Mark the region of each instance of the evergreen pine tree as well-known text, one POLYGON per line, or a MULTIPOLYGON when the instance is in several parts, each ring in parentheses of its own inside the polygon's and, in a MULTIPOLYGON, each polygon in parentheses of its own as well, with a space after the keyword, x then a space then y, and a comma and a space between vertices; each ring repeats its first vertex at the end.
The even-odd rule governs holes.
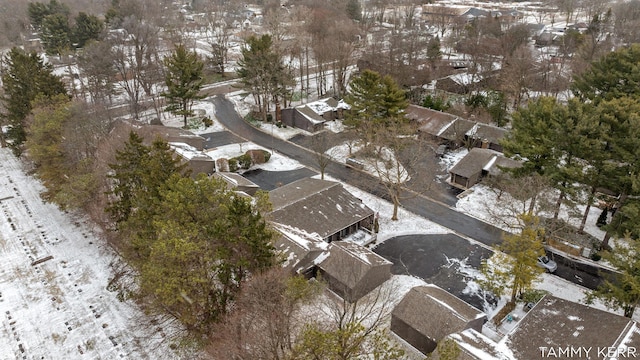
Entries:
POLYGON ((365 70, 352 78, 350 84, 350 90, 344 100, 352 107, 346 116, 345 124, 354 127, 368 144, 373 141, 377 133, 399 122, 405 122, 405 118, 401 115, 408 105, 408 101, 405 93, 390 76, 381 76, 377 71, 365 70))
POLYGON ((195 100, 201 99, 205 96, 199 94, 204 82, 203 75, 203 71, 204 63, 200 60, 195 52, 190 52, 181 44, 176 47, 173 54, 165 59, 164 63, 167 69, 165 81, 167 86, 167 91, 162 94, 167 100, 169 105, 164 109, 175 115, 183 116, 185 129, 188 126, 187 121, 188 116, 193 116, 193 112, 191 106, 195 100))
POLYGON ((75 25, 72 32, 73 34, 72 40, 77 48, 84 48, 88 41, 93 40, 98 40, 103 30, 104 26, 101 20, 94 15, 88 15, 81 11, 75 19, 75 25))
POLYGON ((359 0, 348 0, 347 4, 346 5, 346 12, 348 17, 353 20, 360 21, 362 20, 362 11, 361 6, 359 0))
MULTIPOLYGON (((38 95, 50 98, 60 94, 67 94, 64 84, 59 77, 53 74, 53 66, 44 63, 41 57, 34 52, 27 53, 20 49, 13 47, 3 59, 4 70, 2 74, 2 80, 4 92, 2 99, 5 111, 1 115, 4 124, 9 126, 8 137, 15 152, 19 154, 21 152, 20 147, 26 139, 25 121, 32 109, 32 103, 38 95)), ((1 131, 0 138, 3 146, 6 145, 1 131)))
POLYGON ((60 55, 71 48, 71 36, 72 32, 67 15, 60 13, 55 13, 45 17, 42 23, 41 39, 44 47, 48 55, 60 55))

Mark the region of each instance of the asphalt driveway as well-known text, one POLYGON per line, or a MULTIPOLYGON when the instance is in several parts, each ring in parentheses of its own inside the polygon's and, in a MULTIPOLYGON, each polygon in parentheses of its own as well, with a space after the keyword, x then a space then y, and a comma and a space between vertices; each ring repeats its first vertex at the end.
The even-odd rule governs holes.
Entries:
POLYGON ((237 143, 242 143, 247 141, 239 137, 228 131, 223 131, 219 132, 209 133, 199 135, 205 139, 204 148, 209 149, 221 146, 237 143))
POLYGON ((290 183, 300 179, 317 175, 317 173, 307 168, 302 168, 298 169, 285 171, 270 171, 259 169, 252 170, 244 172, 242 176, 257 184, 262 190, 270 191, 276 188, 290 183))
POLYGON ((479 309, 484 310, 485 301, 481 293, 477 291, 477 286, 469 285, 474 278, 472 273, 477 273, 483 259, 487 259, 492 255, 491 251, 481 246, 471 243, 467 240, 454 234, 421 234, 417 235, 407 235, 395 237, 386 241, 375 248, 374 252, 393 262, 392 273, 415 276, 440 287, 479 309))

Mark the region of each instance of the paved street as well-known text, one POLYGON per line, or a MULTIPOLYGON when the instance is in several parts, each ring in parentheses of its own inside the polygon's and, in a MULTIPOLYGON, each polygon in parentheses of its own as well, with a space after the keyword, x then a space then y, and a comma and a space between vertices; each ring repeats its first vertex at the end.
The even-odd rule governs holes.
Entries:
MULTIPOLYGON (((504 231, 494 226, 460 212, 442 203, 422 194, 405 194, 402 207, 416 214, 450 229, 458 235, 465 236, 492 247, 500 243, 504 231)), ((215 106, 217 120, 234 134, 267 148, 274 148, 280 153, 297 161, 312 170, 319 171, 316 158, 312 152, 296 144, 273 137, 266 133, 261 131, 247 123, 238 115, 232 103, 220 95, 209 99, 215 106)), ((326 169, 326 173, 339 180, 386 199, 389 197, 376 178, 364 172, 358 171, 332 161, 326 169)), ((556 274, 565 279, 592 289, 596 287, 601 280, 598 275, 598 268, 588 264, 577 264, 569 259, 565 262, 558 258, 559 268, 556 274)))
MULTIPOLYGON (((493 245, 499 242, 503 231, 491 225, 456 211, 441 203, 432 200, 424 195, 417 194, 405 200, 402 205, 406 209, 469 237, 486 244, 493 245)), ((268 134, 257 129, 244 121, 237 113, 231 102, 221 96, 216 96, 211 99, 215 106, 217 119, 233 133, 264 147, 277 149, 278 152, 299 162, 307 167, 319 171, 314 153, 292 143, 272 137, 268 134)), ((387 197, 377 179, 366 173, 346 167, 342 164, 331 162, 325 171, 336 179, 381 196, 387 197)))

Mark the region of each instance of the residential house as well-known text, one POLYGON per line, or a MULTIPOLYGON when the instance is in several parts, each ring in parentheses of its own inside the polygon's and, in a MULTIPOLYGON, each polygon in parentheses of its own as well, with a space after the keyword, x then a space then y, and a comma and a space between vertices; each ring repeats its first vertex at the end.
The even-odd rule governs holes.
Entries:
POLYGON ((503 148, 500 141, 505 137, 508 131, 506 129, 481 123, 477 123, 465 133, 467 139, 473 139, 475 142, 475 146, 478 146, 482 148, 486 148, 500 152, 502 152, 503 148))
POLYGON ((455 115, 415 105, 409 105, 405 111, 405 116, 410 119, 418 123, 418 131, 422 134, 427 135, 444 142, 455 148, 471 141, 473 146, 486 148, 502 152, 501 140, 507 135, 507 130, 502 128, 482 123, 475 122, 461 118, 455 115))
POLYGON ((487 318, 484 313, 437 286, 433 285, 413 287, 393 310, 392 314, 390 330, 425 355, 434 351, 438 343, 449 335, 468 329, 472 329, 478 332, 482 332, 482 327, 487 318))
POLYGON ((356 301, 390 279, 392 263, 368 249, 353 242, 341 241, 336 241, 329 244, 317 233, 311 233, 297 227, 271 221, 273 226, 280 234, 274 242, 275 249, 281 256, 282 266, 297 274, 301 274, 309 278, 318 276, 327 283, 328 289, 345 300, 351 302, 356 301))
POLYGON ((350 242, 332 242, 329 246, 327 253, 322 255, 322 262, 317 259, 319 272, 321 279, 327 282, 329 289, 347 301, 352 302, 356 301, 387 281, 391 276, 391 269, 392 263, 370 250, 357 244, 350 242))
POLYGON ((413 121, 418 123, 420 132, 437 138, 449 125, 459 118, 458 116, 428 108, 411 104, 405 110, 405 117, 413 121))
MULTIPOLYGON (((573 302, 547 295, 534 306, 520 321, 517 327, 500 342, 508 343, 515 359, 531 359, 544 357, 541 347, 552 348, 556 350, 570 346, 576 349, 580 347, 593 348, 591 358, 602 358, 597 353, 597 349, 624 349, 629 348, 640 349, 640 337, 638 324, 630 319, 621 316, 573 302)), ((625 358, 626 356, 617 356, 608 355, 608 358, 625 358)))
POLYGON ((501 173, 500 168, 513 168, 521 166, 520 162, 506 157, 494 150, 478 148, 472 148, 468 154, 449 170, 450 178, 448 181, 452 186, 465 190, 470 188, 481 180, 484 176, 496 176, 501 173))
POLYGON ((349 109, 348 104, 341 100, 339 101, 331 97, 323 99, 292 108, 282 109, 281 114, 282 122, 286 125, 299 128, 311 132, 316 132, 322 130, 326 121, 341 119, 344 117, 344 111, 349 109))
POLYGON ((305 105, 304 105, 293 108, 281 109, 281 120, 285 125, 302 129, 309 132, 316 132, 322 130, 324 127, 324 123, 326 120, 319 115, 311 108, 305 105))
MULTIPOLYGON (((459 351, 457 358, 446 357, 447 360, 483 360, 487 359, 500 360, 516 360, 511 352, 505 347, 501 346, 496 342, 475 329, 467 329, 450 335, 445 339, 454 341, 459 351)), ((429 360, 443 360, 445 357, 441 355, 437 349, 429 355, 429 360)))
POLYGON ((340 183, 311 178, 305 178, 269 191, 269 196, 274 209, 269 215, 272 222, 302 229, 308 233, 316 233, 326 242, 340 240, 359 231, 370 232, 374 219, 374 212, 360 200, 344 189, 340 183))
MULTIPOLYGON (((547 295, 521 318, 513 329, 498 341, 494 341, 476 331, 466 330, 452 334, 448 338, 455 341, 461 351, 455 360, 480 360, 489 359, 512 360, 550 358, 585 359, 622 359, 639 357, 640 341, 640 328, 636 322, 628 318, 549 295, 547 295)), ((440 359, 436 351, 434 359, 440 359)))
POLYGON ((201 136, 195 134, 187 130, 179 128, 160 125, 145 125, 141 128, 141 132, 145 139, 152 137, 159 137, 170 143, 184 143, 189 145, 198 151, 202 151, 204 149, 205 139, 201 136))
POLYGON ((212 174, 214 171, 214 160, 203 152, 205 140, 200 136, 194 134, 186 130, 158 125, 141 125, 135 124, 125 121, 119 121, 114 124, 114 127, 110 135, 112 138, 117 139, 123 143, 128 140, 129 133, 134 132, 140 136, 143 140, 144 144, 149 145, 158 138, 167 142, 174 151, 192 172, 192 176, 196 177, 198 173, 212 174))
POLYGON ((283 261, 282 266, 296 274, 302 274, 308 277, 316 276, 317 272, 317 266, 326 256, 329 245, 316 233, 309 233, 296 227, 272 222, 273 226, 280 234, 274 242, 275 250, 282 255, 283 261))

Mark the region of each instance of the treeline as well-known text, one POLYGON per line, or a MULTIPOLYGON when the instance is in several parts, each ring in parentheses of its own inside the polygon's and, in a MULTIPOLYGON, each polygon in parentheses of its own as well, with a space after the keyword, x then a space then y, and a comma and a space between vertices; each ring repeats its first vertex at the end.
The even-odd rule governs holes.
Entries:
MULTIPOLYGON (((640 61, 640 46, 633 45, 608 54, 592 64, 589 69, 574 78, 572 89, 574 96, 565 103, 545 97, 534 100, 513 114, 512 119, 513 128, 503 142, 505 154, 524 159, 523 167, 513 170, 517 178, 539 176, 559 192, 553 211, 555 219, 559 216, 561 204, 575 202, 588 204, 579 231, 584 229, 589 207, 593 202, 597 191, 607 191, 618 196, 613 206, 616 210, 611 222, 602 228, 607 231, 601 245, 606 248, 611 236, 622 237, 628 233, 634 238, 640 237, 640 204, 637 199, 640 193, 640 90, 637 85, 640 80, 640 72, 636 64, 640 61)), ((539 189, 532 189, 529 211, 534 209, 539 189)))
POLYGON ((28 14, 31 24, 40 34, 41 40, 48 55, 60 55, 74 48, 82 48, 91 40, 97 40, 102 34, 104 28, 104 24, 97 16, 88 14, 84 12, 79 12, 76 16, 72 18, 70 8, 66 5, 55 0, 52 0, 48 3, 33 2, 28 4, 28 14))

